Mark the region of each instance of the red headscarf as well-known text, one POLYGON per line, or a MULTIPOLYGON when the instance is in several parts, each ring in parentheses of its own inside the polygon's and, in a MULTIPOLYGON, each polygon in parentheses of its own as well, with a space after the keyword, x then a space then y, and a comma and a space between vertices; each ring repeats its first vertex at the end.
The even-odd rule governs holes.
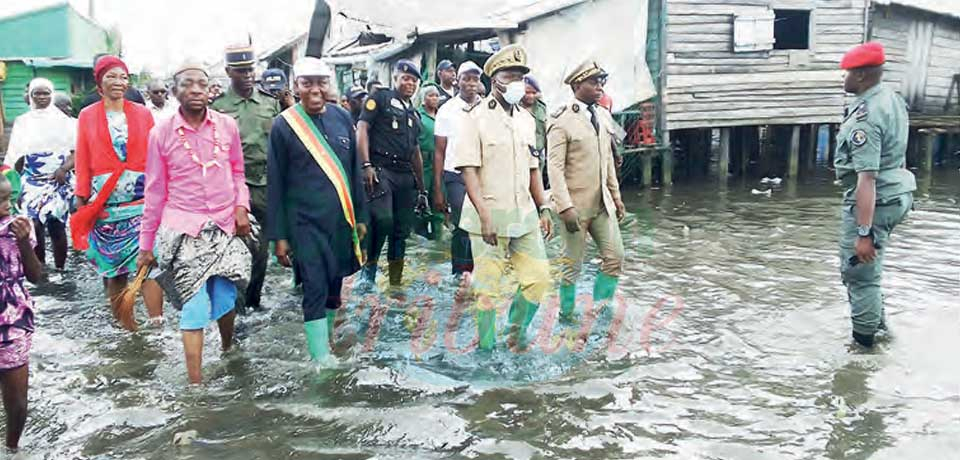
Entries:
POLYGON ((94 72, 95 80, 98 86, 100 84, 103 77, 108 71, 116 67, 121 67, 125 72, 129 74, 127 67, 121 59, 115 56, 107 55, 98 59, 95 65, 94 72))

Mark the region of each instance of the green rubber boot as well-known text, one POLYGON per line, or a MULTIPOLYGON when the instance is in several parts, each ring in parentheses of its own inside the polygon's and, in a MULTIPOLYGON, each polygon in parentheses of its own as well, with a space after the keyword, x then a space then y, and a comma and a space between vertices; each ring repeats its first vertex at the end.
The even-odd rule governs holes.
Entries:
POLYGON ((576 290, 575 284, 570 284, 562 283, 560 287, 560 319, 563 321, 572 321, 575 308, 576 290))
POLYGON ((607 302, 613 299, 618 283, 618 277, 614 277, 600 272, 597 276, 595 281, 593 298, 596 305, 607 302))
POLYGON ((479 339, 479 349, 488 351, 494 349, 496 342, 496 312, 495 308, 490 310, 479 310, 477 313, 479 339))
POLYGON ((529 327, 532 323, 539 308, 539 305, 531 303, 521 296, 524 302, 527 302, 524 321, 523 326, 524 332, 528 331, 529 327))
POLYGON ((304 323, 304 326, 308 350, 312 361, 317 362, 324 362, 330 357, 328 320, 324 319, 308 321, 304 323))
POLYGON ((508 317, 510 332, 516 339, 518 344, 526 345, 526 340, 527 330, 535 315, 538 309, 538 305, 531 302, 526 299, 519 290, 514 297, 513 301, 510 308, 508 317))
POLYGON ((325 319, 327 324, 327 330, 330 337, 335 335, 336 322, 336 318, 338 310, 336 309, 331 309, 327 308, 326 311, 326 315, 325 319))

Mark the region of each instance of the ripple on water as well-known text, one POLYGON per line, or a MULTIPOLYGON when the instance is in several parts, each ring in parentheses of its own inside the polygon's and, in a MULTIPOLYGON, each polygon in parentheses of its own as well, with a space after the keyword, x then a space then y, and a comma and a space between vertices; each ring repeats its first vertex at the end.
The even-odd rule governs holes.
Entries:
MULTIPOLYGON (((204 354, 206 385, 186 389, 176 312, 168 308, 165 328, 129 334, 112 328, 100 282, 77 254, 71 255, 68 270, 35 290, 38 329, 32 354, 31 412, 24 443, 36 457, 54 459, 166 459, 170 458, 291 459, 592 458, 745 459, 946 458, 960 448, 960 368, 949 352, 960 347, 960 315, 955 300, 960 294, 960 216, 956 204, 960 189, 954 171, 936 178, 908 221, 896 230, 887 254, 886 299, 893 337, 868 354, 849 347, 849 312, 837 271, 838 191, 826 178, 776 190, 770 198, 750 195, 754 183, 731 184, 722 194, 702 185, 679 185, 670 190, 625 191, 631 213, 623 227, 627 260, 616 304, 598 317, 579 347, 578 329, 552 323, 546 312, 556 308, 555 294, 533 324, 540 335, 530 353, 514 353, 503 344, 490 354, 471 350, 477 326, 469 305, 453 302, 456 284, 447 274, 448 243, 412 242, 405 301, 391 301, 382 284, 371 294, 350 296, 336 333, 337 368, 317 369, 307 363, 298 295, 282 268, 271 265, 265 295, 267 309, 239 319, 237 351, 222 355, 215 329, 207 329, 204 354), (191 429, 199 434, 194 445, 172 448, 173 434, 191 429)), ((598 264, 592 245, 578 291, 588 299, 598 264)), ((556 239, 547 246, 553 254, 562 247, 556 239)))

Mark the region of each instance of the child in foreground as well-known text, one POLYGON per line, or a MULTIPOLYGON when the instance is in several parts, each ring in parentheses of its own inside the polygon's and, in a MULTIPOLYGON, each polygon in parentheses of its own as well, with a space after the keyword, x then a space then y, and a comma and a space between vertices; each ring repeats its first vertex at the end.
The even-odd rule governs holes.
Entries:
POLYGON ((33 303, 25 285, 25 280, 36 283, 42 279, 42 266, 34 251, 36 243, 32 224, 27 217, 13 217, 11 199, 14 191, 12 185, 5 175, 0 174, 0 388, 3 398, 3 405, 6 416, 6 447, 11 450, 17 450, 27 417, 28 363, 34 324, 33 303))

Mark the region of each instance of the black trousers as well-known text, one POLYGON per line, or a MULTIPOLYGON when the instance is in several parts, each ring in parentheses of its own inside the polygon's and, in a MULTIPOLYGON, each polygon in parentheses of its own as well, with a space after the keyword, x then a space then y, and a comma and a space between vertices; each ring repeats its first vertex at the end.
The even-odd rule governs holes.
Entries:
POLYGON ((248 186, 251 198, 251 211, 261 229, 261 240, 256 252, 253 255, 251 279, 244 296, 245 306, 253 308, 259 308, 269 257, 269 242, 263 240, 267 216, 267 187, 248 186))
POLYGON ((302 305, 304 322, 312 321, 326 318, 327 311, 339 308, 342 302, 341 297, 343 277, 329 277, 327 265, 322 260, 312 261, 303 261, 295 260, 294 263, 297 271, 300 275, 302 281, 303 293, 302 305))
POLYGON ((406 240, 415 222, 414 208, 416 203, 417 192, 415 179, 412 171, 399 171, 379 167, 375 168, 380 182, 374 186, 374 193, 368 197, 370 204, 370 228, 366 237, 368 265, 376 265, 384 244, 388 242, 388 261, 401 261, 405 258, 406 240))
POLYGON ((451 208, 452 222, 455 227, 452 233, 451 245, 452 261, 452 273, 456 275, 465 272, 472 272, 474 267, 470 238, 468 233, 459 227, 463 204, 466 196, 465 183, 461 175, 448 171, 444 171, 444 180, 448 202, 451 208))

